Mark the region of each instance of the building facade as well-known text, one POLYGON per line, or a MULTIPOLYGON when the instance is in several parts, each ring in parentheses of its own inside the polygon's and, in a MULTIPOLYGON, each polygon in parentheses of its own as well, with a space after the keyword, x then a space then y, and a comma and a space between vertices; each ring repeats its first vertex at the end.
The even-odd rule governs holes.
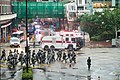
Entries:
POLYGON ((78 17, 79 17, 84 14, 92 14, 91 9, 92 9, 92 5, 91 2, 88 1, 87 3, 87 0, 66 0, 65 5, 65 16, 68 22, 68 27, 64 27, 70 31, 74 28, 75 24, 77 24, 77 21, 78 17))
POLYGON ((93 0, 94 6, 95 8, 108 7, 110 8, 114 6, 119 6, 120 4, 120 0, 93 0))
MULTIPOLYGON (((58 2, 63 0, 27 0, 28 1, 39 2, 58 2)), ((26 0, 13 0, 16 1, 26 1, 26 0)))
POLYGON ((94 13, 95 12, 102 12, 104 8, 109 8, 120 7, 120 0, 93 0, 94 13))
POLYGON ((88 0, 68 0, 68 3, 67 1, 65 5, 66 15, 68 19, 68 21, 73 21, 76 19, 73 17, 78 17, 82 15, 83 14, 92 14, 91 9, 93 9, 92 6, 92 2, 89 2, 92 0, 86 1, 88 0), (91 6, 91 7, 90 8, 90 6, 91 6))
POLYGON ((12 26, 11 27, 12 21, 12 19, 16 18, 17 15, 14 13, 12 13, 12 11, 11 0, 0 0, 0 42, 7 42, 8 41, 8 37, 11 32, 12 26))

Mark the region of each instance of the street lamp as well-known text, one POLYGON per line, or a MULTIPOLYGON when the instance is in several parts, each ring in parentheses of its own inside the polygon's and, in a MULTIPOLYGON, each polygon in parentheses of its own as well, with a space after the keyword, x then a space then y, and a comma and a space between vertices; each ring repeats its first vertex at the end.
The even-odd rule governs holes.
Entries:
POLYGON ((1 23, 0 26, 0 52, 1 54, 1 49, 2 45, 1 44, 2 40, 1 29, 1 23))
POLYGON ((28 13, 27 8, 27 0, 26 0, 26 44, 25 51, 27 55, 27 59, 26 68, 27 74, 28 72, 28 56, 29 52, 27 51, 29 51, 28 38, 27 37, 29 37, 27 23, 28 25, 27 21, 28 21, 27 11, 28 13))

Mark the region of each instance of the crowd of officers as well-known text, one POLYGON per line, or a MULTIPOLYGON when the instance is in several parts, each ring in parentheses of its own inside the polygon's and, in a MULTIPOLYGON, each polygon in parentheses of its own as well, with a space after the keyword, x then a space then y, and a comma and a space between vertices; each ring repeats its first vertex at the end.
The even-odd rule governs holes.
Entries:
POLYGON ((12 51, 10 50, 8 54, 7 54, 5 50, 3 48, 2 54, 0 56, 0 60, 4 62, 5 61, 7 61, 8 68, 15 68, 18 63, 20 63, 22 67, 23 64, 27 64, 27 60, 28 62, 28 64, 33 66, 34 68, 35 64, 50 64, 56 61, 60 61, 66 63, 74 63, 72 62, 76 63, 76 55, 73 49, 71 52, 70 50, 66 51, 61 49, 62 50, 56 51, 52 49, 49 49, 45 51, 40 49, 39 49, 37 53, 34 49, 33 51, 29 50, 28 53, 24 53, 22 50, 19 54, 18 50, 14 49, 14 51, 12 51))

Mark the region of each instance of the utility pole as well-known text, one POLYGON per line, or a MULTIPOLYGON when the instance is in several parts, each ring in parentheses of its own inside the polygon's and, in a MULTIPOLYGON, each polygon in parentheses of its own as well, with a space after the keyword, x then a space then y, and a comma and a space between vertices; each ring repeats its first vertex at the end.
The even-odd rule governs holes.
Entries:
POLYGON ((0 52, 1 54, 1 50, 2 44, 1 46, 2 41, 2 37, 1 28, 1 23, 0 25, 0 52))
POLYGON ((27 24, 28 20, 27 11, 28 13, 27 6, 27 0, 26 0, 26 44, 25 51, 27 55, 27 59, 26 68, 27 74, 28 72, 28 57, 29 51, 28 38, 27 37, 29 37, 28 33, 28 29, 27 25, 28 23, 27 24))

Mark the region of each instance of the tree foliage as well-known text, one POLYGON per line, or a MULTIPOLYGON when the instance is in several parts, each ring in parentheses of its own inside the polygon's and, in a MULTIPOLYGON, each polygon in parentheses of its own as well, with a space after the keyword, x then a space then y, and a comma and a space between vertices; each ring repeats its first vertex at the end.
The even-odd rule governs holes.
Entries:
POLYGON ((120 29, 120 9, 115 9, 113 10, 107 9, 102 12, 98 12, 93 15, 83 14, 85 15, 80 16, 80 18, 78 19, 80 23, 81 27, 82 30, 88 32, 90 35, 92 39, 99 40, 108 40, 106 39, 112 40, 110 39, 115 38, 115 31, 120 29))

